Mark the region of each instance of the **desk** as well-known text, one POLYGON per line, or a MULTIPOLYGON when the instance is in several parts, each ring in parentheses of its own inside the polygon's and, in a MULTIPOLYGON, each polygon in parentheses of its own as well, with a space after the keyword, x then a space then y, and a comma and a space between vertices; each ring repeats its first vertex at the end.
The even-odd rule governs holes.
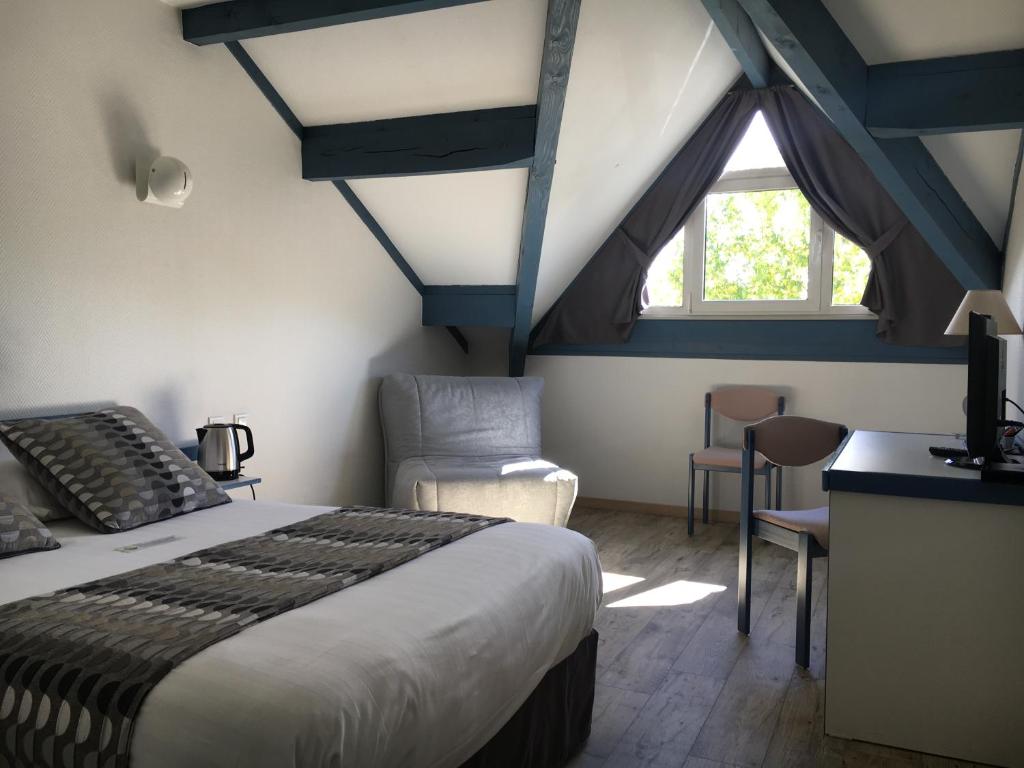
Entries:
POLYGON ((960 446, 952 436, 859 431, 852 433, 823 473, 824 488, 829 492, 830 526, 825 730, 828 734, 968 760, 1010 766, 1024 765, 1024 485, 982 483, 978 472, 950 467, 927 452, 930 445, 960 446))

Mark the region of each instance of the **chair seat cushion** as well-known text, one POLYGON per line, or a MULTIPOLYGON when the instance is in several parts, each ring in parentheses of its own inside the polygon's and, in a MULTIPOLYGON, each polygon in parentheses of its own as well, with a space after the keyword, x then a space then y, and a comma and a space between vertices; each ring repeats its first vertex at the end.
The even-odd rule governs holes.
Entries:
POLYGON ((753 514, 755 518, 768 522, 795 532, 806 532, 812 535, 823 548, 828 549, 829 543, 829 510, 827 506, 815 509, 801 510, 755 510, 753 514))
MULTIPOLYGON (((695 453, 693 459, 695 464, 726 468, 740 469, 742 461, 742 450, 729 448, 709 447, 695 453)), ((767 460, 761 453, 755 451, 754 465, 756 469, 763 469, 767 460)))
POLYGON ((536 522, 565 526, 577 493, 577 476, 536 456, 508 456, 480 458, 432 457, 409 458, 398 465, 391 497, 392 506, 429 511, 441 511, 512 518, 520 522, 536 522))

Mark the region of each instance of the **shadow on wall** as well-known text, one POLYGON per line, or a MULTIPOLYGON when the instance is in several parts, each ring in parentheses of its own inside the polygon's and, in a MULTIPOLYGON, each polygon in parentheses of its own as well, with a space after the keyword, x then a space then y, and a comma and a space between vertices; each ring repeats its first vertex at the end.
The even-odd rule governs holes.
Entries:
POLYGON ((135 187, 136 181, 136 164, 141 163, 149 163, 160 154, 149 140, 146 128, 139 111, 125 94, 115 91, 108 91, 101 95, 100 102, 111 166, 116 178, 123 184, 135 187))
POLYGON ((34 407, 27 407, 15 409, 0 409, 0 421, 13 420, 25 418, 52 417, 84 413, 115 406, 115 402, 108 400, 104 401, 97 401, 81 402, 34 407))
POLYGON ((383 375, 399 372, 425 374, 458 375, 464 371, 452 370, 449 357, 438 359, 430 357, 430 350, 435 346, 426 342, 424 333, 438 335, 440 344, 449 343, 455 349, 444 328, 423 328, 415 331, 374 356, 367 362, 365 379, 348 405, 348 419, 339 421, 349 425, 342 439, 340 467, 331 491, 332 503, 351 504, 382 505, 384 500, 384 451, 378 404, 378 392, 383 375))
POLYGON ((158 389, 146 398, 146 407, 137 406, 174 441, 179 444, 183 442, 193 442, 195 438, 194 427, 204 424, 205 419, 188 418, 181 410, 182 394, 178 387, 165 386, 158 389))

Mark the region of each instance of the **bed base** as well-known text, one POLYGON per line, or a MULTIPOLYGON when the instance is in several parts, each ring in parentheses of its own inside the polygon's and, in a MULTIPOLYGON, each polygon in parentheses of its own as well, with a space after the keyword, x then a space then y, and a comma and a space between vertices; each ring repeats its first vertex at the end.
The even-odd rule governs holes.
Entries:
POLYGON ((571 655, 549 670, 521 707, 497 734, 459 768, 561 768, 580 751, 590 735, 595 686, 598 633, 593 629, 571 655))

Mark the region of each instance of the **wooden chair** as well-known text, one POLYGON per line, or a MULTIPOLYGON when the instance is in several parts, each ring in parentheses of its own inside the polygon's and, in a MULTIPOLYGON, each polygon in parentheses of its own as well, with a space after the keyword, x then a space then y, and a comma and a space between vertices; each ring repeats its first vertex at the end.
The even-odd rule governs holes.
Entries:
POLYGON ((745 428, 742 461, 738 585, 738 631, 750 634, 751 567, 751 545, 753 536, 798 552, 797 601, 796 663, 805 668, 809 662, 811 606, 811 579, 813 558, 828 556, 828 507, 806 510, 754 509, 754 483, 757 455, 761 454, 770 462, 779 466, 798 467, 815 463, 834 453, 849 432, 843 425, 796 416, 775 416, 745 428))
MULTIPOLYGON (((733 386, 721 388, 705 394, 704 443, 703 450, 689 454, 689 476, 687 532, 691 537, 694 532, 694 500, 696 471, 704 472, 702 522, 706 525, 709 521, 709 477, 711 472, 740 474, 742 453, 740 449, 711 446, 712 413, 738 422, 747 423, 758 421, 774 414, 783 414, 785 410, 785 398, 770 389, 752 386, 733 386)), ((781 468, 774 467, 765 460, 763 456, 758 455, 755 461, 754 474, 765 477, 765 507, 771 505, 772 469, 776 469, 776 507, 781 508, 781 468)))

